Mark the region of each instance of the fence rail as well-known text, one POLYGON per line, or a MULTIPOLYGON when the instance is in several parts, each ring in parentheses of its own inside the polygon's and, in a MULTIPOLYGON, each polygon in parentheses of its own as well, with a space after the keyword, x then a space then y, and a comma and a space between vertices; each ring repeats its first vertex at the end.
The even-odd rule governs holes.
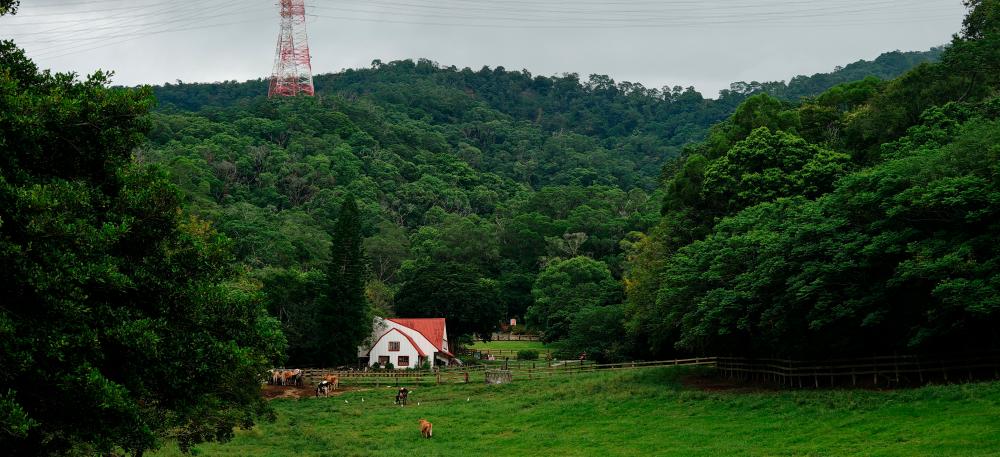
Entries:
POLYGON ((715 365, 715 358, 707 357, 656 361, 641 361, 605 364, 598 364, 591 361, 537 361, 531 362, 521 361, 490 365, 479 365, 456 368, 443 368, 425 371, 417 370, 401 370, 379 371, 368 370, 350 371, 327 369, 303 369, 303 378, 306 385, 315 385, 327 375, 337 375, 342 386, 369 386, 409 384, 429 384, 483 382, 487 371, 502 369, 510 371, 513 380, 533 379, 608 370, 636 369, 661 366, 677 366, 681 365, 694 366, 702 365, 709 366, 715 365))
POLYGON ((314 384, 330 373, 339 376, 341 385, 356 386, 484 382, 487 371, 500 369, 510 371, 512 381, 529 380, 601 371, 628 370, 667 366, 714 366, 722 376, 745 381, 772 383, 788 387, 869 386, 890 387, 940 381, 949 382, 1000 377, 1000 353, 929 356, 905 355, 879 356, 851 359, 811 360, 794 360, 770 358, 704 357, 680 359, 599 364, 589 361, 554 361, 550 360, 528 361, 512 360, 500 363, 434 369, 426 371, 414 370, 374 371, 369 370, 349 371, 326 369, 303 369, 305 383, 314 384))
POLYGON ((743 380, 768 382, 795 387, 814 387, 844 385, 869 385, 878 386, 917 385, 936 380, 947 382, 959 380, 1000 377, 1000 353, 984 354, 936 355, 906 355, 878 356, 850 359, 812 360, 796 360, 761 358, 754 359, 746 358, 718 357, 716 366, 722 375, 743 380))

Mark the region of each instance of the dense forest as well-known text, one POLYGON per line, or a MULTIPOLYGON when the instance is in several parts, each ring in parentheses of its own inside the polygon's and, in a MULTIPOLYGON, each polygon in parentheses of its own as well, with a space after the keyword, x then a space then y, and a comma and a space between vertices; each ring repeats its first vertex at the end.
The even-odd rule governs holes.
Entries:
POLYGON ((833 87, 818 96, 790 105, 763 93, 748 98, 729 119, 713 127, 705 141, 691 147, 666 169, 660 221, 627 252, 625 324, 639 351, 825 357, 897 352, 938 353, 1000 349, 1000 335, 995 330, 1000 319, 1000 192, 1000 97, 1000 8, 995 1, 969 1, 972 10, 938 63, 922 64, 889 82, 870 78, 833 87))
POLYGON ((756 94, 773 94, 790 108, 796 100, 857 77, 891 77, 941 56, 940 48, 925 52, 890 52, 870 62, 862 60, 830 73, 794 78, 788 83, 735 83, 715 100, 706 98, 692 88, 649 89, 596 74, 583 82, 575 73, 551 78, 487 67, 479 71, 440 66, 430 61, 373 62, 372 68, 316 77, 317 99, 266 100, 266 82, 170 85, 153 88, 160 105, 153 114, 149 145, 140 152, 141 161, 163 165, 188 197, 188 210, 212 222, 232 241, 236 257, 262 285, 272 314, 281 318, 289 341, 290 364, 327 363, 316 351, 327 333, 316 328, 317 309, 324 302, 323 271, 339 206, 348 195, 359 201, 368 269, 365 294, 378 315, 446 316, 454 334, 487 336, 503 318, 525 318, 550 341, 565 339, 578 310, 591 305, 621 305, 626 247, 658 224, 663 196, 659 183, 664 164, 680 155, 684 145, 704 139, 713 124, 728 117, 744 101, 756 94))
MULTIPOLYGON (((258 393, 262 372, 278 363, 329 366, 354 362, 354 344, 369 331, 370 315, 446 316, 453 342, 488 336, 505 318, 518 317, 567 355, 584 351, 601 361, 683 354, 773 355, 818 358, 894 352, 939 352, 1000 349, 1000 184, 1000 1, 968 0, 969 14, 949 45, 924 53, 894 53, 786 83, 737 83, 712 100, 689 88, 650 89, 598 75, 543 77, 498 68, 475 71, 406 60, 317 77, 318 97, 267 100, 264 81, 112 88, 103 72, 84 78, 41 70, 11 41, 0 44, 0 278, 7 286, 0 314, 0 443, 12 455, 141 453, 173 438, 184 450, 201 441, 229 439, 235 428, 272 415, 258 393)), ((16 9, 16 2, 0 0, 0 16, 16 9)))

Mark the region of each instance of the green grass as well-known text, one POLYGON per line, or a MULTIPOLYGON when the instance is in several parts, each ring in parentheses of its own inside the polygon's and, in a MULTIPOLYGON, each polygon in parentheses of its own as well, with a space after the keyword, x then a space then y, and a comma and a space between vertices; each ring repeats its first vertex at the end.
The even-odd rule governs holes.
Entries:
POLYGON ((511 350, 515 351, 522 350, 536 350, 541 353, 550 348, 540 341, 497 341, 483 342, 479 341, 467 347, 467 348, 478 350, 511 350))
MULTIPOLYGON (((392 405, 394 388, 381 388, 324 399, 276 400, 272 403, 279 415, 277 422, 238 432, 232 443, 198 446, 198 454, 216 456, 481 456, 573 455, 779 456, 1000 456, 1000 383, 935 386, 901 391, 811 390, 760 393, 706 392, 681 388, 679 377, 690 369, 663 367, 631 371, 588 373, 499 386, 475 384, 416 388, 411 395, 411 405, 404 408, 392 405), (420 439, 417 419, 426 418, 435 424, 433 439, 420 439)), ((180 456, 174 445, 154 455, 180 456)))

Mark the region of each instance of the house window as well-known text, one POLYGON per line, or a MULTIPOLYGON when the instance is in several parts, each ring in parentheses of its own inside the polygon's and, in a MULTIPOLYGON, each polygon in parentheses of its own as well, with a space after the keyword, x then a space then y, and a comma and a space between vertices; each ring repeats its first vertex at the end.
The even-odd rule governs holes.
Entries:
POLYGON ((396 341, 391 341, 387 344, 389 344, 388 349, 390 351, 400 351, 400 342, 396 341))
POLYGON ((378 358, 378 362, 380 366, 387 366, 385 365, 389 363, 389 356, 379 356, 378 358))
POLYGON ((409 367, 409 357, 407 356, 398 356, 398 358, 396 366, 399 367, 409 367))

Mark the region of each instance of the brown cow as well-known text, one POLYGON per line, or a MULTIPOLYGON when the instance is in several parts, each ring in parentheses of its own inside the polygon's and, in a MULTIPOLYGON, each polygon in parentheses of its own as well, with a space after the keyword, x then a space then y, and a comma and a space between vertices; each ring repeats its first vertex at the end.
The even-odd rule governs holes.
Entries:
POLYGON ((282 385, 293 385, 302 386, 302 369, 295 369, 293 370, 287 370, 283 372, 281 376, 282 380, 282 385), (291 381, 291 384, 288 382, 291 381))
POLYGON ((339 388, 339 376, 331 374, 326 374, 323 379, 330 384, 332 389, 335 390, 339 388))
POLYGON ((432 438, 432 430, 433 424, 424 419, 419 420, 421 435, 425 438, 432 438))

